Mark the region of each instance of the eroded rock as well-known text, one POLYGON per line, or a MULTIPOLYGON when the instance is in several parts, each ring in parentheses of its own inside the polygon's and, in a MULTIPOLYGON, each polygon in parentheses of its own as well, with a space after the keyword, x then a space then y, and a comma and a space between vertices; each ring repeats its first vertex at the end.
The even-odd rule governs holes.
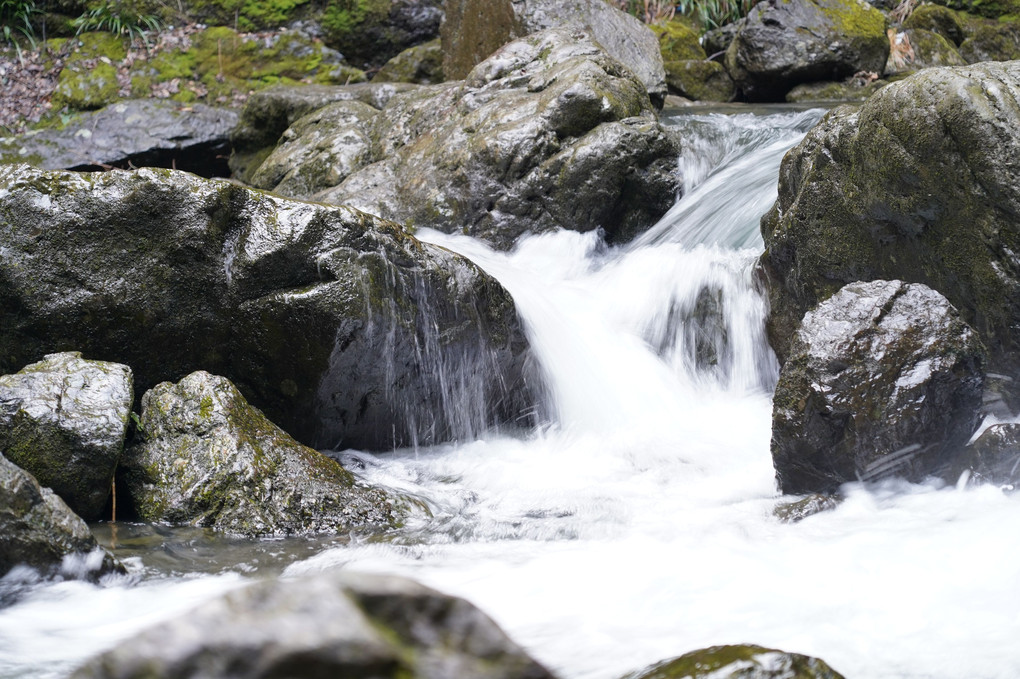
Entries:
POLYGON ((850 284, 806 314, 794 338, 791 352, 781 371, 773 402, 772 457, 783 493, 827 493, 850 481, 875 481, 896 475, 914 481, 944 472, 978 425, 983 378, 982 367, 983 352, 979 339, 942 295, 922 285, 889 280, 850 284))
POLYGON ((51 354, 15 374, 0 376, 0 449, 10 461, 34 475, 40 484, 53 490, 75 512, 87 520, 98 520, 109 496, 114 474, 123 449, 133 398, 132 371, 125 365, 83 359, 79 352, 51 354))
POLYGON ((466 676, 481 679, 552 679, 552 675, 505 635, 490 618, 463 599, 448 596, 401 577, 339 571, 306 579, 260 582, 210 602, 183 616, 152 628, 87 663, 72 675, 75 679, 140 679, 151 676, 178 679, 232 675, 255 679, 285 676, 297 679, 331 676, 356 677, 443 679, 466 676))
POLYGON ((751 645, 726 645, 693 651, 677 658, 657 664, 645 670, 628 675, 625 679, 843 679, 842 675, 817 658, 751 645))

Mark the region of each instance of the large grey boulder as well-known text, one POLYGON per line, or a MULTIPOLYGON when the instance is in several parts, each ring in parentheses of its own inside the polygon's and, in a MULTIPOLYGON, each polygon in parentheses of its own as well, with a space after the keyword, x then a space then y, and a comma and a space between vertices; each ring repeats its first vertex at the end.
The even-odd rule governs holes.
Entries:
POLYGON ((769 339, 782 362, 803 313, 847 283, 860 280, 895 279, 924 284, 942 293, 978 333, 989 352, 988 372, 1004 376, 1014 394, 1020 386, 1020 271, 1017 261, 1020 242, 1020 62, 927 70, 881 89, 858 109, 843 107, 830 112, 784 159, 780 172, 778 201, 761 222, 766 251, 761 260, 770 297, 769 339))
POLYGON ((889 42, 885 32, 886 19, 882 13, 862 0, 784 0, 780 2, 759 2, 749 13, 726 51, 726 68, 744 95, 750 101, 783 101, 786 93, 798 84, 816 81, 839 81, 861 71, 882 73, 889 51, 889 42))
POLYGON ((296 442, 248 403, 227 379, 196 371, 176 384, 162 383, 143 395, 138 442, 125 452, 118 476, 139 517, 146 521, 204 526, 247 536, 264 536, 346 532, 361 527, 390 527, 400 517, 393 500, 381 491, 362 486, 334 460, 296 442))
POLYGON ((610 54, 638 77, 656 106, 661 107, 667 91, 663 64, 656 35, 639 20, 602 0, 451 0, 446 3, 446 13, 440 32, 444 54, 443 71, 448 79, 464 79, 475 66, 511 40, 552 28, 566 27, 585 31, 610 54))
POLYGON ((66 504, 51 490, 41 487, 33 476, 15 465, 0 453, 0 577, 18 566, 28 566, 47 576, 58 575, 65 577, 95 578, 108 573, 124 572, 123 568, 111 555, 100 548, 85 522, 70 510, 66 504))
POLYGON ((114 474, 122 451, 133 401, 133 382, 130 368, 124 365, 83 359, 78 351, 50 355, 14 374, 0 376, 0 450, 15 464, 33 474, 38 481, 58 494, 72 510, 87 520, 98 520, 109 497, 114 474))
POLYGON ((498 283, 464 258, 415 240, 400 227, 349 208, 295 202, 222 181, 161 169, 91 174, 47 173, 24 166, 0 166, 0 371, 9 371, 53 352, 70 349, 133 366, 137 393, 201 369, 229 377, 255 406, 303 443, 318 447, 346 446, 375 449, 477 436, 486 428, 521 418, 531 403, 522 375, 526 346, 512 299, 498 283))
POLYGON ((28 163, 43 169, 95 170, 112 167, 127 168, 131 166, 173 167, 209 177, 229 175, 226 159, 230 152, 229 134, 239 121, 237 111, 196 104, 186 105, 164 100, 144 99, 117 102, 95 112, 80 115, 61 128, 35 130, 19 136, 0 139, 0 163, 28 163))
POLYGON ((962 320, 945 298, 923 285, 890 280, 850 284, 806 314, 796 334, 790 354, 781 371, 774 398, 771 452, 782 492, 799 494, 834 491, 842 483, 853 481, 877 481, 895 475, 915 481, 944 472, 977 427, 982 396, 982 347, 976 334, 962 320))
POLYGON ((844 679, 841 675, 818 658, 751 645, 725 645, 696 650, 674 659, 662 662, 639 672, 628 675, 623 679, 844 679))
POLYGON ((490 618, 463 599, 447 596, 405 578, 340 571, 301 580, 277 580, 257 583, 200 606, 188 614, 152 628, 88 662, 71 676, 75 679, 139 679, 158 676, 162 679, 193 679, 230 676, 251 679, 345 677, 444 679, 455 677, 478 679, 552 679, 552 675, 505 635, 490 618))
POLYGON ((476 67, 466 81, 418 88, 394 95, 368 128, 369 110, 338 105, 296 121, 266 163, 252 174, 263 188, 330 203, 348 205, 396 221, 483 237, 499 247, 509 247, 520 234, 562 228, 583 231, 603 228, 610 240, 624 240, 652 225, 675 202, 677 141, 657 122, 644 88, 631 73, 582 33, 554 29, 516 40, 476 67), (370 147, 374 161, 348 173, 337 185, 309 195, 307 190, 327 183, 363 162, 370 147), (291 165, 291 174, 304 176, 300 183, 278 177, 291 165))

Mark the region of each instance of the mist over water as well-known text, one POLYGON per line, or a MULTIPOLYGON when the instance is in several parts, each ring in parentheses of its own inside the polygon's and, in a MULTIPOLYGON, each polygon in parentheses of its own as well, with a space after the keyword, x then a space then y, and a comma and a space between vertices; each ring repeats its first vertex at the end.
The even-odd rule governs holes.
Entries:
MULTIPOLYGON (((366 480, 412 495, 421 505, 403 529, 380 540, 331 543, 310 557, 307 550, 267 570, 293 577, 338 567, 404 574, 477 603, 536 657, 566 679, 609 679, 694 649, 725 643, 752 643, 820 656, 849 678, 1001 678, 1020 676, 1020 499, 991 486, 962 490, 933 483, 847 487, 841 506, 791 525, 772 515, 779 502, 769 450, 771 395, 779 369, 763 337, 764 302, 754 286, 751 268, 761 249, 757 220, 773 201, 779 159, 820 114, 815 111, 757 115, 691 115, 673 120, 690 131, 691 155, 681 160, 688 184, 685 196, 657 227, 628 247, 608 248, 597 235, 562 232, 529 237, 511 253, 494 252, 475 240, 426 231, 420 238, 465 254, 500 280, 517 301, 546 388, 540 426, 518 438, 494 436, 377 456, 355 451, 332 452, 366 480)), ((113 645, 142 625, 165 618, 261 574, 265 557, 242 555, 199 576, 158 568, 139 584, 115 583, 102 587, 70 582, 38 588, 14 606, 0 610, 0 677, 60 676, 90 654, 113 645)))

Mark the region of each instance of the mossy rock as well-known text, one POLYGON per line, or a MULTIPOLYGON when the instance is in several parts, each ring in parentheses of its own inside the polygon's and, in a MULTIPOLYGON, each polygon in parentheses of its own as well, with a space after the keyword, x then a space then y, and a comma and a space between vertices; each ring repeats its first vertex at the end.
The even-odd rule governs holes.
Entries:
POLYGON ((857 79, 852 79, 841 82, 823 82, 803 84, 792 89, 786 96, 786 101, 792 103, 801 103, 818 102, 822 103, 863 101, 890 82, 886 80, 875 80, 867 83, 857 79))
POLYGON ((427 84, 435 84, 443 81, 443 53, 439 38, 427 43, 405 50, 385 64, 372 78, 372 82, 397 82, 427 84))
POLYGON ((122 61, 126 57, 129 40, 124 36, 106 32, 85 32, 72 39, 73 52, 68 60, 69 63, 98 58, 105 58, 114 62, 122 61))
POLYGON ((645 670, 627 675, 624 679, 764 679, 843 679, 842 675, 817 658, 751 645, 729 645, 712 647, 691 652, 677 658, 657 664, 645 670))
POLYGON ((927 30, 910 28, 892 37, 894 45, 885 69, 886 74, 894 74, 941 66, 961 66, 967 63, 950 41, 941 35, 927 30))
POLYGON ((53 107, 60 109, 65 107, 75 110, 92 110, 101 108, 118 100, 120 86, 116 68, 106 61, 98 61, 90 67, 83 62, 66 65, 61 71, 52 98, 53 107))
POLYGON ((938 34, 951 41, 954 45, 959 46, 964 40, 966 31, 964 22, 956 11, 937 4, 925 4, 916 8, 903 23, 903 29, 918 29, 930 31, 938 34))
POLYGON ((734 83, 721 63, 703 60, 689 60, 687 61, 666 61, 664 65, 666 70, 667 83, 673 92, 694 101, 731 102, 736 94, 734 83))
POLYGON ((438 0, 328 0, 320 19, 327 44, 339 50, 353 65, 366 69, 378 68, 404 50, 438 37, 443 4, 438 0))
POLYGON ((699 41, 698 33, 690 28, 688 24, 682 21, 675 19, 663 24, 653 25, 651 27, 658 37, 663 62, 678 61, 688 61, 705 60, 707 56, 699 41))
POLYGON ((969 63, 976 63, 988 61, 1008 61, 1020 59, 1020 24, 1009 22, 987 22, 971 23, 968 36, 960 46, 960 54, 969 63))
POLYGON ((957 10, 961 10, 976 15, 991 19, 997 19, 1004 16, 1020 14, 1020 0, 933 0, 934 4, 942 5, 957 10))

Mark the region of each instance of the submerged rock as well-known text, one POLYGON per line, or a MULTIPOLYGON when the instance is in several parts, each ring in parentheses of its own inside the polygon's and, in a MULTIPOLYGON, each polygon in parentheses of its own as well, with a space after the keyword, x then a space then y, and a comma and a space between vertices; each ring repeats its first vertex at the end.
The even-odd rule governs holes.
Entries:
POLYGON ((9 371, 51 352, 73 349, 133 366, 137 392, 202 368, 230 378, 250 402, 302 442, 319 447, 346 446, 374 449, 476 436, 488 427, 525 417, 531 401, 522 375, 526 345, 512 299, 498 283, 464 258, 418 241, 395 225, 348 208, 294 202, 223 181, 205 180, 186 173, 155 169, 93 174, 47 173, 24 166, 0 166, 0 371, 9 371))
POLYGON ((638 19, 601 0, 450 0, 447 4, 441 35, 444 55, 443 67, 446 78, 459 79, 467 77, 477 64, 488 58, 505 44, 528 35, 554 28, 564 28, 583 31, 641 80, 655 106, 661 107, 666 95, 665 73, 656 35, 638 19))
POLYGON ((79 116, 60 129, 43 129, 0 140, 0 163, 25 162, 44 169, 95 170, 112 167, 127 168, 131 166, 173 167, 209 177, 229 175, 226 159, 230 152, 229 135, 238 118, 237 112, 198 104, 186 105, 173 102, 147 99, 118 102, 95 112, 79 116))
POLYGON ((248 403, 227 379, 196 371, 176 384, 159 384, 143 396, 139 430, 140 442, 126 451, 118 475, 139 517, 146 521, 203 526, 252 537, 350 531, 361 527, 390 527, 398 518, 392 499, 383 492, 360 485, 338 462, 296 442, 248 403))
POLYGON ((33 476, 15 465, 0 453, 0 577, 18 566, 26 566, 38 570, 43 574, 77 578, 95 578, 107 573, 124 572, 123 568, 111 555, 100 548, 84 521, 79 517, 51 490, 41 487, 33 476))
POLYGON ((783 493, 827 493, 850 481, 875 481, 895 475, 915 481, 944 472, 977 427, 983 379, 981 368, 983 350, 976 334, 961 319, 945 298, 923 285, 889 281, 850 284, 806 314, 796 334, 790 354, 781 371, 773 402, 772 457, 783 493))
POLYGON ((122 452, 133 400, 132 375, 130 368, 124 365, 82 359, 79 352, 51 354, 15 374, 0 376, 0 451, 15 464, 29 472, 43 485, 53 490, 75 512, 87 520, 98 520, 108 499, 115 471, 122 452))
POLYGON ((889 51, 889 44, 885 30, 886 21, 882 13, 861 0, 786 0, 782 2, 760 2, 751 10, 727 50, 725 66, 744 95, 750 101, 783 101, 786 93, 796 85, 807 82, 841 80, 861 71, 882 73, 889 51))
MULTIPOLYGON (((580 231, 604 229, 610 240, 624 240, 653 224, 675 202, 676 188, 675 163, 679 145, 657 120, 640 81, 583 34, 553 29, 511 43, 474 69, 467 81, 413 89, 394 96, 377 117, 371 133, 374 162, 350 174, 336 186, 306 197, 337 204, 346 204, 395 221, 483 237, 499 247, 509 247, 520 234, 562 228, 580 231)), ((350 129, 336 130, 327 117, 317 123, 309 118, 284 138, 278 150, 303 149, 293 162, 318 164, 322 148, 336 157, 344 137, 361 150, 366 142, 350 129)))
POLYGON ((677 658, 659 663, 645 670, 628 675, 623 679, 844 679, 841 675, 818 658, 751 645, 726 645, 693 651, 677 658))
POLYGON ((947 480, 955 483, 965 472, 968 476, 967 481, 971 484, 989 483, 1004 486, 1015 486, 1020 483, 1020 424, 998 424, 988 428, 970 445, 964 451, 947 480))
POLYGON ((260 582, 207 603, 188 614, 152 628, 88 662, 71 676, 75 679, 139 679, 156 676, 166 679, 197 679, 201 677, 242 676, 250 679, 344 677, 443 679, 466 677, 481 679, 552 679, 552 675, 515 644, 490 618, 463 599, 448 596, 401 577, 339 571, 307 579, 260 582))
POLYGON ((766 251, 761 260, 772 306, 768 326, 770 342, 783 361, 803 313, 847 283, 860 280, 895 279, 925 284, 943 294, 978 333, 989 352, 988 371, 1013 378, 1014 391, 1020 383, 1020 225, 1015 215, 1020 214, 1020 62, 927 70, 881 89, 858 109, 843 107, 831 112, 784 158, 780 173, 778 201, 761 222, 766 251))

